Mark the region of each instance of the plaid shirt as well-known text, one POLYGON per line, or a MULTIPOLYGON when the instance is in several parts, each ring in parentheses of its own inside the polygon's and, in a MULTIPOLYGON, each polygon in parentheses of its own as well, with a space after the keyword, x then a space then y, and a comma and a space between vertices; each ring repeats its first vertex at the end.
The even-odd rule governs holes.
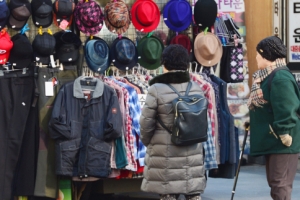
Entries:
POLYGON ((138 96, 136 92, 133 88, 126 84, 122 82, 118 81, 119 82, 118 84, 127 89, 129 93, 129 110, 132 121, 131 126, 132 124, 132 134, 135 138, 134 146, 135 148, 134 150, 135 156, 139 161, 140 166, 144 166, 144 158, 146 154, 146 148, 139 138, 140 138, 140 127, 139 120, 141 113, 141 108, 138 100, 138 96))
POLYGON ((214 120, 215 118, 213 110, 213 104, 212 97, 213 93, 212 93, 210 85, 206 82, 197 78, 194 74, 190 74, 191 80, 197 83, 201 88, 204 93, 204 94, 208 101, 208 111, 207 109, 208 115, 208 128, 207 132, 208 136, 208 140, 207 141, 202 143, 205 151, 204 165, 206 170, 208 170, 218 168, 217 164, 216 155, 216 150, 213 137, 213 133, 215 125, 214 120))
POLYGON ((192 74, 190 74, 191 80, 197 83, 201 88, 204 93, 204 94, 208 101, 208 116, 210 117, 211 123, 211 133, 213 137, 215 134, 215 118, 214 107, 212 98, 213 92, 211 89, 211 86, 207 82, 196 77, 196 75, 192 74))
POLYGON ((126 156, 128 161, 128 165, 124 168, 132 171, 136 171, 137 169, 137 164, 134 153, 134 138, 132 134, 131 133, 131 119, 129 109, 130 105, 129 101, 130 97, 129 98, 129 93, 125 87, 123 87, 119 84, 120 82, 113 79, 113 81, 121 87, 124 94, 124 101, 126 117, 125 124, 126 128, 125 131, 126 152, 126 156))
MULTIPOLYGON (((207 131, 208 137, 207 141, 202 143, 204 148, 205 153, 204 164, 205 170, 215 169, 218 168, 217 162, 216 159, 216 151, 213 139, 211 134, 211 123, 208 123, 208 129, 207 131)), ((208 116, 208 122, 210 122, 210 118, 208 116)))

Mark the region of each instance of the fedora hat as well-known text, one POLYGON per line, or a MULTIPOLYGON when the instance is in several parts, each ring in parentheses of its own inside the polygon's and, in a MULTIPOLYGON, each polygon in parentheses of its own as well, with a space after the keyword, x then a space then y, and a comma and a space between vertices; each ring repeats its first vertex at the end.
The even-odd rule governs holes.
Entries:
POLYGON ((114 40, 111 46, 111 53, 112 61, 117 68, 121 70, 128 70, 135 66, 137 64, 138 60, 138 56, 137 49, 133 41, 126 37, 122 37, 121 39, 117 38, 114 40))
POLYGON ((123 0, 112 0, 112 1, 106 4, 104 11, 105 15, 105 19, 104 19, 107 29, 112 32, 120 35, 127 31, 131 22, 131 16, 128 7, 123 0))
POLYGON ((79 30, 83 33, 87 35, 94 35, 96 34, 102 29, 104 16, 100 7, 95 1, 91 0, 87 1, 89 2, 83 1, 79 1, 75 8, 74 12, 74 16, 76 24, 79 30))
POLYGON ((189 55, 191 52, 191 41, 189 37, 185 35, 181 34, 180 34, 176 36, 171 39, 170 44, 177 44, 182 45, 187 51, 189 55))
POLYGON ((164 46, 161 40, 158 38, 154 36, 149 36, 151 37, 146 36, 139 40, 138 43, 137 47, 139 58, 139 60, 138 61, 141 66, 147 69, 154 70, 152 69, 157 69, 161 64, 161 57, 164 47, 164 46))
POLYGON ((172 30, 177 32, 182 31, 188 28, 192 21, 192 9, 189 2, 185 0, 170 0, 165 6, 163 12, 164 21, 167 26, 172 30))
POLYGON ((198 0, 195 5, 194 8, 194 20, 197 26, 199 26, 203 28, 204 30, 207 26, 208 27, 210 28, 214 23, 216 19, 218 11, 217 5, 215 1, 216 0, 198 0))
POLYGON ((145 32, 150 32, 156 29, 160 21, 160 11, 156 3, 152 0, 138 0, 132 5, 131 12, 132 18, 132 22, 134 26, 138 31, 145 32))
POLYGON ((206 33, 202 32, 196 36, 194 44, 194 53, 197 61, 202 65, 207 67, 212 66, 220 62, 221 57, 223 52, 222 45, 218 37, 215 35, 209 32, 206 33))
POLYGON ((84 52, 85 57, 87 65, 93 72, 102 73, 108 68, 111 62, 110 49, 107 43, 102 39, 97 37, 93 37, 93 39, 88 39, 86 42, 84 52))

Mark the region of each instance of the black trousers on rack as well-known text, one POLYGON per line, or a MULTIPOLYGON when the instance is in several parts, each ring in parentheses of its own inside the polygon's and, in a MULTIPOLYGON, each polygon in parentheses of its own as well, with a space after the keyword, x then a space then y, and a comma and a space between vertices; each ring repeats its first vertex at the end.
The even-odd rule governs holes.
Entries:
POLYGON ((29 113, 30 111, 34 93, 34 83, 33 72, 28 72, 24 75, 20 70, 15 72, 5 73, 4 76, 0 76, 0 164, 1 168, 0 173, 0 196, 1 200, 10 200, 12 196, 12 188, 15 170, 17 165, 20 152, 22 146, 23 138, 29 113))
POLYGON ((50 138, 48 131, 48 125, 52 111, 52 107, 54 103, 56 95, 62 85, 77 78, 77 66, 65 66, 63 70, 48 68, 40 68, 38 74, 38 83, 39 93, 40 93, 38 102, 39 122, 39 146, 37 166, 37 173, 36 178, 34 195, 38 197, 45 197, 52 198, 56 199, 58 192, 58 179, 55 173, 55 144, 54 140, 50 138), (53 81, 53 96, 46 96, 45 89, 45 82, 50 82, 48 81, 53 81))

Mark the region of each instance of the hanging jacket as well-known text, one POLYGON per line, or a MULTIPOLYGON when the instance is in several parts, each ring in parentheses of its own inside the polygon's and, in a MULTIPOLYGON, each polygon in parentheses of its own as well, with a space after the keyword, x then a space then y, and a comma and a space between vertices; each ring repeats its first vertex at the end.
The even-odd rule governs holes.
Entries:
POLYGON ((122 118, 116 92, 111 88, 98 79, 93 79, 96 84, 94 91, 88 96, 83 94, 81 81, 84 77, 79 77, 73 82, 67 83, 62 87, 57 95, 53 109, 51 118, 49 123, 50 135, 56 142, 55 148, 56 150, 56 175, 77 176, 80 178, 92 177, 107 177, 110 172, 110 160, 111 148, 110 141, 121 136, 122 131, 122 118))

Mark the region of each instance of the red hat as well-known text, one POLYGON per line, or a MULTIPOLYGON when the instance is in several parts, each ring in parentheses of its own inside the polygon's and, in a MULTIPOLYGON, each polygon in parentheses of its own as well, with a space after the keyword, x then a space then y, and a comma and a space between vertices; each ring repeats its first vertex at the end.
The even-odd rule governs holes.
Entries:
POLYGON ((190 55, 191 51, 191 41, 189 37, 185 35, 181 34, 178 35, 172 38, 172 41, 171 39, 170 44, 177 44, 182 45, 186 50, 187 48, 187 50, 190 55))
POLYGON ((135 28, 139 31, 146 32, 150 32, 157 28, 158 25, 160 21, 160 11, 156 3, 152 0, 138 0, 132 5, 131 14, 132 18, 132 22, 135 28))
POLYGON ((4 64, 8 61, 10 53, 10 49, 11 50, 13 46, 13 42, 12 42, 10 37, 8 33, 6 31, 2 30, 0 33, 0 64, 4 64))

